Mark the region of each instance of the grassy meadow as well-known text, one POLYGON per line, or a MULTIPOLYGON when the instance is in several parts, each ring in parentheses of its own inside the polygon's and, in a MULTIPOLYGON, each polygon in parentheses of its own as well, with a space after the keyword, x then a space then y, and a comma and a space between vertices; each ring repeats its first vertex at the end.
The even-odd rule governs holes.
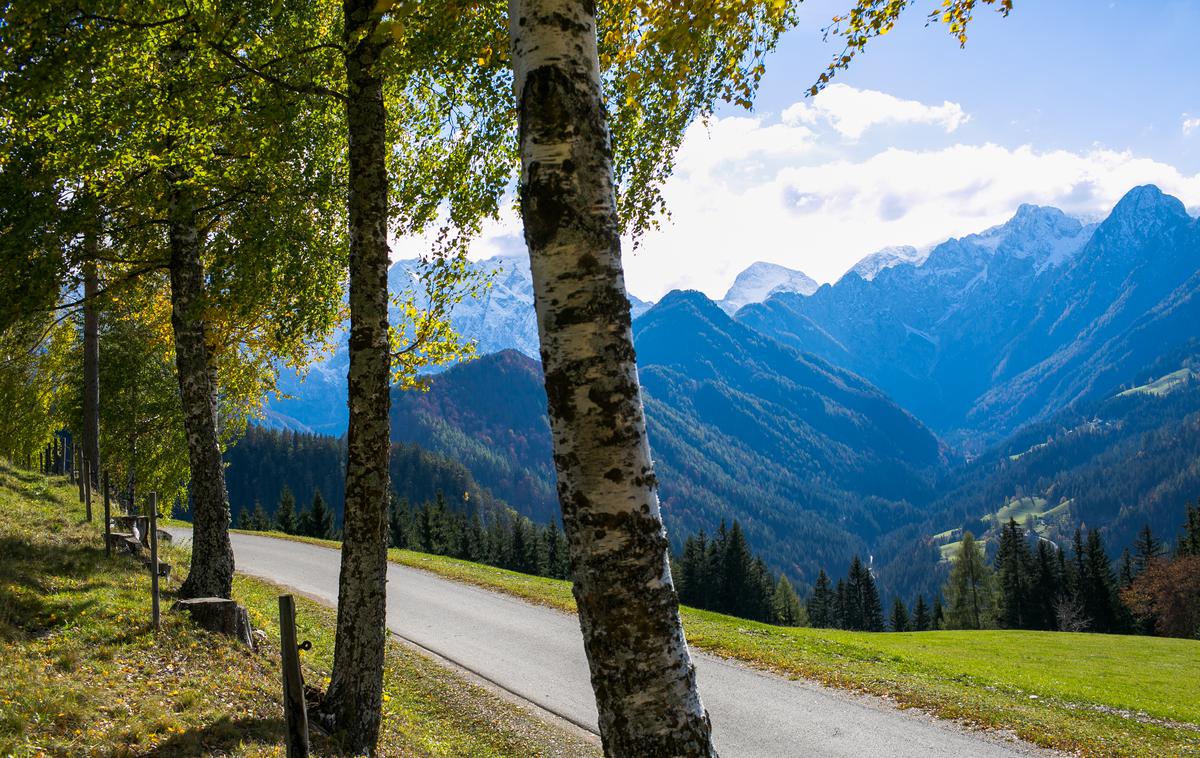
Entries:
MULTIPOLYGON (((731 658, 787 676, 814 680, 831 686, 883 696, 901 707, 916 707, 978 727, 1008 731, 1037 744, 1087 755, 1138 756, 1150 757, 1200 755, 1200 641, 1148 637, 999 630, 904 633, 867 633, 822 629, 778 627, 685 607, 682 612, 689 643, 706 652, 731 658)), ((569 582, 540 578, 445 557, 393 550, 393 561, 574 613, 575 608, 569 582)))
MULTIPOLYGON (((1038 745, 1087 756, 1200 756, 1200 641, 1137 636, 1004 630, 903 633, 869 633, 824 629, 778 627, 684 606, 682 614, 689 643, 698 649, 788 677, 812 680, 830 686, 882 697, 901 708, 917 708, 970 726, 1013 734, 1038 745)), ((574 614, 576 607, 569 582, 533 576, 443 556, 394 549, 389 552, 392 561, 574 614)), ((272 533, 276 537, 335 547, 336 542, 272 533)))
MULTIPOLYGON (((0 756, 156 756, 283 756, 284 729, 278 651, 277 586, 238 575, 234 596, 247 607, 254 627, 267 633, 256 654, 226 638, 200 631, 184 616, 167 612, 189 557, 180 548, 164 547, 163 556, 180 574, 163 585, 163 629, 156 637, 149 627, 149 572, 127 555, 104 556, 100 519, 88 525, 74 490, 63 479, 14 469, 0 462, 0 699, 0 756)), ((380 750, 386 756, 574 756, 598 754, 598 746, 548 725, 530 713, 467 681, 398 643, 390 643, 385 672, 385 709, 380 750)), ((298 633, 314 647, 302 654, 307 682, 324 685, 333 660, 334 610, 297 597, 298 633)), ((335 741, 314 733, 314 756, 341 755, 335 741)))

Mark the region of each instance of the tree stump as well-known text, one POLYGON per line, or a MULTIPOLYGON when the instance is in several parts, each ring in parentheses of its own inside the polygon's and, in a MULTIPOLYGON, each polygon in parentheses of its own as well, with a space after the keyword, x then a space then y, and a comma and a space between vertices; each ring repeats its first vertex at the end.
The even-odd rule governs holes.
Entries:
POLYGON ((196 623, 204 629, 233 637, 252 649, 256 649, 253 639, 253 631, 250 624, 247 609, 232 600, 212 597, 181 600, 173 604, 172 611, 187 611, 196 623))

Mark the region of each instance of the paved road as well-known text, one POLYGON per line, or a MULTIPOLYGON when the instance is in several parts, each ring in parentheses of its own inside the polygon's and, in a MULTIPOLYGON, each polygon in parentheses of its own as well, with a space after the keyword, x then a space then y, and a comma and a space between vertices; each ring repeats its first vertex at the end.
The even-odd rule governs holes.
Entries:
MULTIPOLYGON (((895 710, 872 700, 766 674, 700 653, 695 656, 701 693, 713 721, 716 746, 724 758, 755 757, 846 756, 989 758, 1041 754, 1023 744, 1002 743, 917 714, 895 710)), ((576 617, 407 567, 389 564, 387 625, 394 633, 466 668, 506 690, 595 733, 596 711, 576 617)), ((339 555, 335 550, 271 538, 232 534, 238 571, 276 581, 331 605, 336 602, 339 555)), ((171 528, 176 538, 190 539, 189 530, 171 528)))

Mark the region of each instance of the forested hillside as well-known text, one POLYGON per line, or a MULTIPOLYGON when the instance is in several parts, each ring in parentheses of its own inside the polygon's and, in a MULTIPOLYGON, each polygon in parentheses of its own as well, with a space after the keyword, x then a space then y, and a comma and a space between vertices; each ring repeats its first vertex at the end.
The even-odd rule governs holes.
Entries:
MULTIPOLYGON (((936 472, 945 464, 938 440, 916 420, 863 380, 816 359, 808 358, 735 322, 703 294, 673 292, 633 324, 664 514, 677 549, 685 536, 703 529, 714 533, 722 520, 740 521, 753 548, 800 583, 811 582, 820 566, 845 563, 885 532, 920 517, 911 503, 928 499, 936 472)), ((480 482, 518 511, 544 524, 558 513, 540 365, 513 350, 472 361, 430 378, 428 393, 394 393, 392 438, 412 442, 462 462, 480 482)))
POLYGON ((949 565, 944 561, 945 548, 967 530, 986 539, 989 551, 994 550, 1000 529, 1011 517, 1024 526, 1032 525, 1041 538, 1065 548, 1077 526, 1100 529, 1114 557, 1132 544, 1139 530, 1147 524, 1157 535, 1175 532, 1183 504, 1195 501, 1200 490, 1200 383, 1195 372, 1196 361, 1171 355, 1112 396, 1064 410, 1048 421, 1031 426, 946 477, 921 523, 903 527, 879 543, 879 553, 884 560, 879 579, 888 587, 899 593, 930 592, 938 587, 949 565))
MULTIPOLYGON (((244 437, 226 453, 226 479, 235 522, 241 512, 253 509, 255 502, 261 503, 269 516, 273 516, 285 486, 291 490, 300 509, 309 505, 318 491, 333 512, 336 526, 342 523, 346 453, 344 440, 326 436, 251 426, 244 437)), ((458 461, 427 451, 416 445, 399 443, 392 446, 390 467, 391 485, 397 496, 414 503, 432 501, 441 493, 469 512, 489 513, 501 505, 488 489, 479 485, 468 469, 458 461)))

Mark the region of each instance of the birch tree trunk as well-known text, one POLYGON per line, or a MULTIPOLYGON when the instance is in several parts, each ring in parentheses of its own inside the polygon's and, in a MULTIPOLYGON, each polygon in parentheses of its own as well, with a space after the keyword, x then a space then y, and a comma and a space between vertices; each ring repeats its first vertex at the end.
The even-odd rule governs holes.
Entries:
POLYGON ((99 339, 98 280, 96 258, 98 250, 98 232, 93 228, 88 230, 85 238, 84 285, 83 377, 83 410, 82 441, 83 455, 88 463, 93 489, 98 489, 100 467, 99 444, 100 425, 99 420, 99 339))
POLYGON ((713 756, 710 722, 698 693, 668 563, 668 544, 660 513, 635 362, 629 305, 624 285, 608 129, 602 100, 593 2, 589 0, 510 0, 510 26, 522 167, 520 197, 530 258, 560 501, 573 564, 574 591, 598 708, 603 747, 608 756, 713 756))
POLYGON ((376 67, 385 45, 375 38, 375 0, 345 0, 347 111, 349 142, 350 320, 348 391, 349 412, 344 527, 339 584, 338 614, 333 672, 322 712, 327 724, 340 734, 343 746, 357 754, 373 753, 380 729, 385 639, 389 425, 391 356, 388 338, 388 192, 386 118, 382 79, 376 67))
POLYGON ((203 310, 204 272, 201 256, 202 244, 190 191, 173 182, 170 192, 168 215, 170 247, 171 319, 175 343, 176 364, 190 464, 190 491, 193 515, 193 539, 190 571, 180 590, 180 597, 231 597, 234 558, 229 536, 229 506, 217 430, 217 402, 212 377, 203 310))

